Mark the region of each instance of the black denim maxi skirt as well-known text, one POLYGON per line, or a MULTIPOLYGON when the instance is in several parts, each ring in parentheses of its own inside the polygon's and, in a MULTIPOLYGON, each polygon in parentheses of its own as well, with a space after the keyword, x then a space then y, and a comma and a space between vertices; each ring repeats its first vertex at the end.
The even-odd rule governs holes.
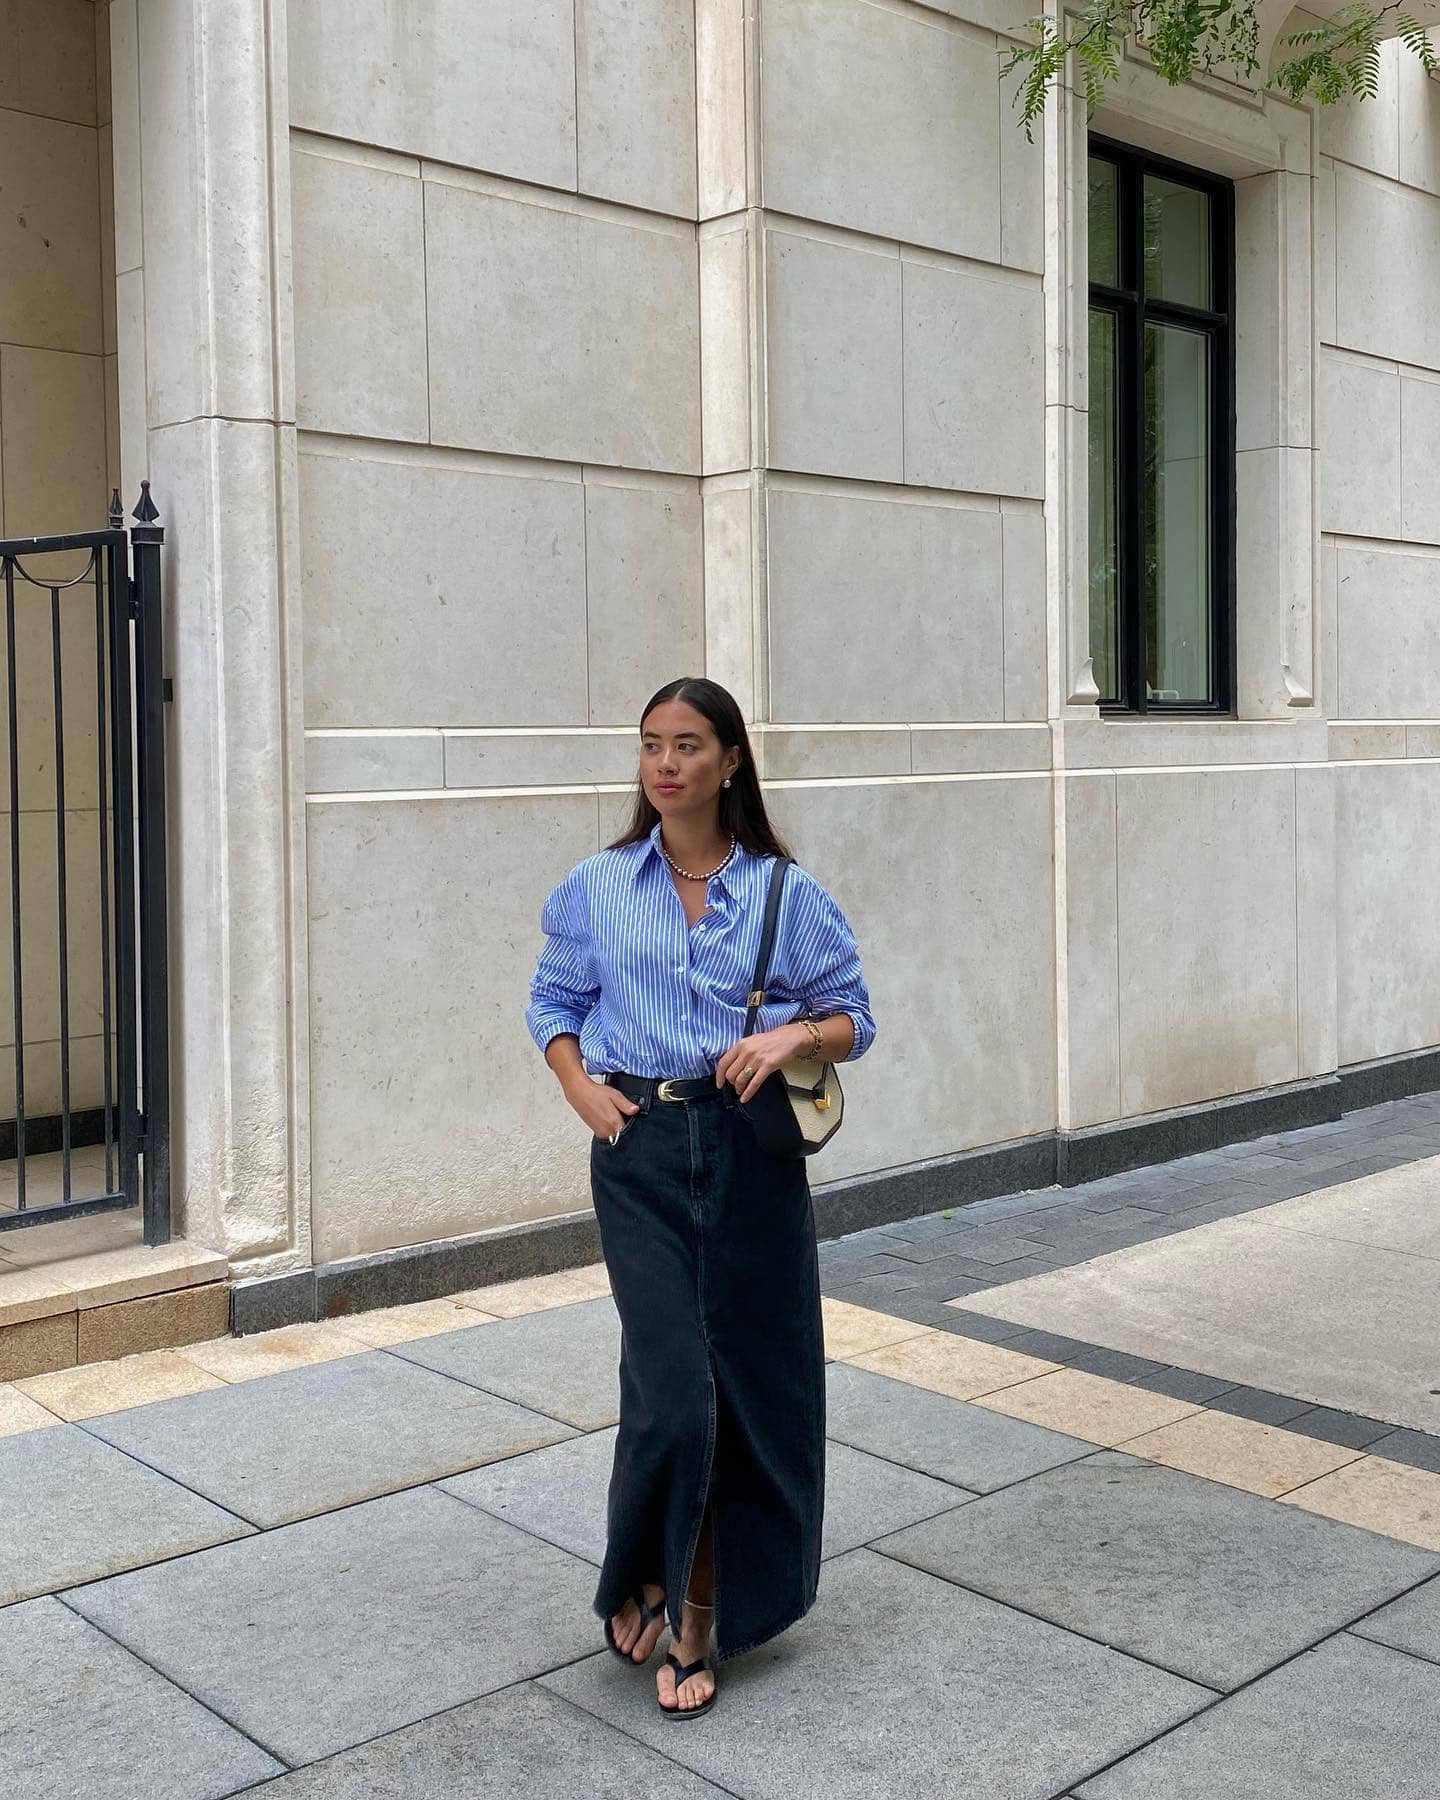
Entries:
POLYGON ((593 1605, 598 1616, 612 1617, 644 1581, 664 1586, 669 1623, 676 1634, 708 1495, 715 1580, 715 1663, 753 1649, 804 1616, 816 1598, 820 1565, 825 1465, 825 1372, 816 1231, 804 1157, 772 1157, 760 1147, 728 1081, 715 1098, 642 1102, 615 1143, 597 1136, 591 1144, 592 1194, 614 1300, 621 1321, 620 1414, 607 1502, 607 1546, 593 1605))

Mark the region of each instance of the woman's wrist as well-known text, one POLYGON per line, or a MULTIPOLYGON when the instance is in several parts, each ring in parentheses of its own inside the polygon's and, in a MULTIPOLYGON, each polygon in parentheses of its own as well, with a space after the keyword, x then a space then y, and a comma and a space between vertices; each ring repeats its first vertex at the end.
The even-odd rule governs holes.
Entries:
POLYGON ((795 1056, 802 1060, 826 1060, 828 1053, 824 1030, 826 1021, 798 1018, 792 1022, 797 1036, 795 1056))
POLYGON ((816 1029, 813 1033, 805 1022, 809 1015, 801 1015, 794 1023, 804 1035, 795 1054, 803 1059, 832 1062, 843 1060, 853 1046, 854 1038, 853 1021, 848 1013, 838 1012, 809 1020, 816 1029))

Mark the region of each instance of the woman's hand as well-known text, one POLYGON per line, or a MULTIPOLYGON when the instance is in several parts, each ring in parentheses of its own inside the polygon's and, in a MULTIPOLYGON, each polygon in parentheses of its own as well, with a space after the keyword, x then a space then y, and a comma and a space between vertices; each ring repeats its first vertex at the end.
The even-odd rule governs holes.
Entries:
POLYGON ((718 1087, 728 1080, 734 1081, 738 1100, 743 1103, 751 1098, 774 1071, 813 1043, 812 1035, 804 1026, 792 1021, 765 1032, 755 1033, 738 1041, 717 1060, 716 1083, 718 1087), (753 1075, 743 1077, 742 1070, 753 1069, 753 1075))
POLYGON ((587 1075, 566 1087, 566 1097, 572 1107, 585 1121, 596 1137, 613 1137, 621 1130, 627 1119, 640 1110, 639 1104, 626 1096, 613 1085, 594 1081, 587 1075))

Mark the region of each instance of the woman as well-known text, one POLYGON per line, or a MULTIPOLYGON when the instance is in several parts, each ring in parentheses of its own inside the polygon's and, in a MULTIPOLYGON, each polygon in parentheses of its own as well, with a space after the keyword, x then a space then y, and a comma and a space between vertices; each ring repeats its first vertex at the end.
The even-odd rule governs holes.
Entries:
POLYGON ((724 687, 697 677, 664 685, 643 710, 635 813, 621 838, 577 864, 545 901, 540 922, 548 935, 533 978, 526 1023, 574 1109, 589 1127, 592 1196, 622 1332, 619 1423, 607 1504, 607 1547, 594 1602, 611 1649, 636 1665, 647 1661, 668 1619, 674 1642, 657 1675, 658 1702, 669 1717, 691 1718, 714 1703, 716 1683, 705 1657, 713 1623, 717 1662, 754 1648, 808 1612, 818 1589, 825 1459, 824 1359, 815 1228, 804 1158, 768 1155, 740 1108, 781 1063, 804 1053, 835 1062, 861 1056, 876 1032, 851 928, 825 887, 797 865, 787 869, 765 993, 751 1036, 742 1036, 771 866, 787 851, 769 824, 740 709, 724 687))

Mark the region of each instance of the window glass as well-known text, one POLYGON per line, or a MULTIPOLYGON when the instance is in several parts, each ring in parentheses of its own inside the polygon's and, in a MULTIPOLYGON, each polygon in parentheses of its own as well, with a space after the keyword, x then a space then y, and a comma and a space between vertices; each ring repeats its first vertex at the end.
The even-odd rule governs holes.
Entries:
POLYGON ((1210 205, 1206 193, 1148 173, 1144 179, 1143 234, 1146 297, 1202 308, 1212 306, 1210 274, 1210 205))
POLYGON ((1209 340, 1199 332, 1167 324, 1148 323, 1144 343, 1144 424, 1142 480, 1143 606, 1145 618, 1146 678, 1149 697, 1160 701, 1207 702, 1211 699, 1210 574, 1209 340))
POLYGON ((1233 704, 1234 423, 1232 397, 1235 327, 1226 302, 1233 285, 1233 185, 1129 147, 1097 138, 1088 161, 1089 293, 1088 348, 1088 650, 1099 701, 1107 711, 1225 711, 1233 704))
POLYGON ((1116 487, 1117 465, 1116 314, 1093 306, 1089 316, 1089 372, 1090 390, 1088 479, 1089 499, 1089 632, 1093 673, 1102 701, 1118 699, 1118 605, 1119 585, 1116 487))
POLYGON ((1089 160, 1089 210, 1088 241, 1089 277, 1091 282, 1112 286, 1119 285, 1118 234, 1118 170, 1114 164, 1092 156, 1089 160))

